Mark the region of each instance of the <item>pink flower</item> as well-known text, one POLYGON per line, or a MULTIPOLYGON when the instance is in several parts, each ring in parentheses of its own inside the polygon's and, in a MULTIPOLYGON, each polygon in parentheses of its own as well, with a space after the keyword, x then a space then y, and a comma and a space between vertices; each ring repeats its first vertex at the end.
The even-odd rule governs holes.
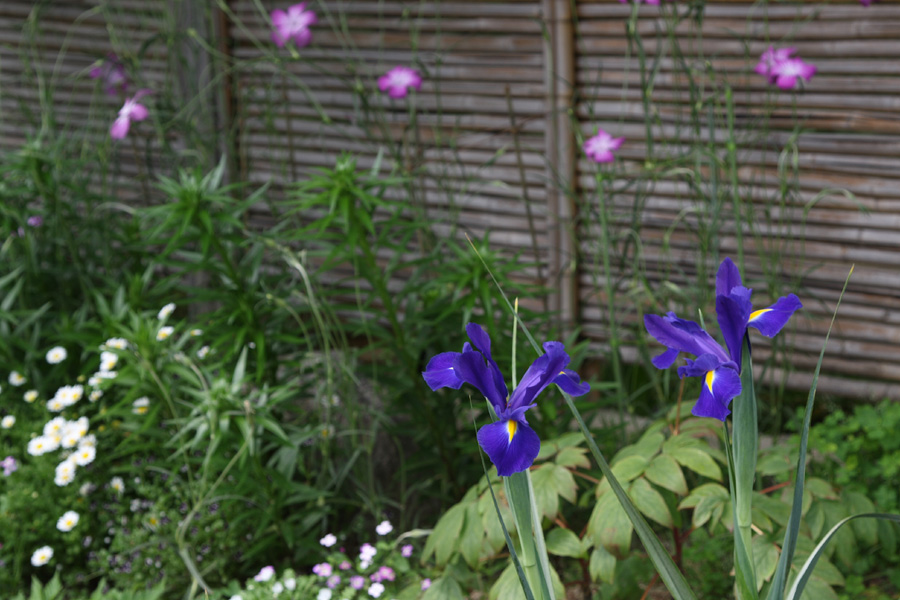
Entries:
POLYGON ((430 587, 432 582, 429 578, 427 578, 422 580, 421 585, 421 590, 426 590, 430 587))
POLYGON ((401 556, 406 557, 408 557, 407 558, 411 556, 413 552, 413 546, 411 545, 404 545, 401 549, 401 556))
POLYGON ((335 588, 339 585, 341 581, 341 577, 337 575, 332 575, 334 576, 329 577, 326 583, 327 587, 331 589, 335 588))
POLYGON ((790 47, 777 49, 771 45, 768 49, 761 54, 759 62, 755 68, 755 72, 767 78, 770 83, 774 83, 773 71, 775 66, 788 59, 796 52, 796 48, 790 47))
POLYGON ((596 163, 612 162, 614 159, 613 151, 619 149, 625 138, 615 138, 605 131, 599 128, 598 134, 584 141, 583 148, 587 156, 596 163))
POLYGON ((315 565, 312 569, 313 573, 319 576, 323 577, 327 577, 331 576, 333 572, 332 567, 329 563, 322 563, 315 565))
POLYGON ((395 573, 394 573, 393 569, 387 566, 383 566, 378 569, 378 573, 381 581, 387 580, 388 581, 394 581, 395 577, 395 573))
POLYGON ((796 49, 792 47, 777 49, 771 46, 763 52, 755 69, 758 74, 765 76, 770 84, 774 84, 783 89, 788 90, 796 87, 798 77, 802 78, 808 82, 816 72, 816 67, 803 61, 798 57, 794 56, 796 49))
POLYGON ((32 227, 41 227, 43 223, 43 217, 36 215, 27 218, 27 224, 32 227))
POLYGON ((147 108, 143 105, 138 103, 138 99, 152 92, 148 90, 140 90, 132 97, 126 100, 110 130, 110 136, 114 139, 122 139, 127 135, 132 120, 137 121, 141 121, 147 118, 148 114, 147 108))
POLYGON ((286 12, 279 9, 272 11, 271 16, 272 23, 275 29, 272 34, 272 39, 278 47, 282 47, 289 41, 293 40, 298 48, 304 47, 311 42, 311 33, 310 26, 317 23, 317 18, 314 12, 305 10, 307 4, 303 2, 288 8, 286 12))
POLYGON ((410 87, 420 90, 422 81, 421 75, 414 69, 402 66, 396 66, 378 79, 378 85, 380 90, 387 93, 392 98, 398 99, 406 96, 410 87))
MULTIPOLYGON (((642 0, 648 4, 653 5, 658 5, 660 4, 660 0, 642 0)), ((643 1, 641 0, 635 0, 635 4, 639 4, 643 1)), ((619 0, 621 4, 622 3, 626 3, 629 1, 627 0, 619 0)))
POLYGON ((874 1, 878 1, 876 0, 860 0, 861 4, 864 6, 870 6, 874 1))
POLYGON ((349 561, 344 560, 339 564, 338 568, 341 570, 348 570, 352 567, 349 561))
POLYGON ((361 576, 358 575, 350 577, 349 582, 350 586, 355 589, 358 590, 362 589, 365 584, 365 579, 361 576))
POLYGON ((114 53, 109 53, 106 58, 98 62, 90 71, 90 77, 96 79, 102 79, 105 86, 105 90, 108 95, 114 95, 120 90, 124 92, 128 86, 128 81, 124 66, 114 53))
POLYGON ((798 77, 801 77, 808 82, 816 72, 816 67, 795 57, 779 63, 773 70, 773 75, 775 79, 775 83, 779 88, 787 90, 795 88, 797 84, 798 77))
POLYGON ((270 565, 262 568, 258 574, 254 576, 254 580, 258 582, 264 582, 268 581, 275 575, 275 571, 274 567, 270 565))

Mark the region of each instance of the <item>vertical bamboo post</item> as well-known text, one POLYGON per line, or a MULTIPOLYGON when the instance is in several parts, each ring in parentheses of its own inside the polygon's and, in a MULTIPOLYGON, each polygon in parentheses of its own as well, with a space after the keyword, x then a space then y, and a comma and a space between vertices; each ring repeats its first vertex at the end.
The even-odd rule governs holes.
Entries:
POLYGON ((545 136, 545 150, 547 158, 548 258, 549 268, 548 282, 556 282, 555 292, 550 299, 550 308, 558 313, 558 322, 563 331, 570 329, 578 318, 577 250, 575 242, 574 220, 575 212, 574 191, 576 184, 575 138, 571 129, 570 115, 575 78, 574 35, 572 13, 573 0, 542 0, 542 9, 546 32, 544 48, 544 65, 548 127, 545 136))

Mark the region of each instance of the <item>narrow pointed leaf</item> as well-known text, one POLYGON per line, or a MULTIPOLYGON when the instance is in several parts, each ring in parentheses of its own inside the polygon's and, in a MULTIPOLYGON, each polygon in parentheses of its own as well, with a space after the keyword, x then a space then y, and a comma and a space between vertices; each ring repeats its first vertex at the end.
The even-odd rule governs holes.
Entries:
POLYGON ((796 579, 787 596, 787 600, 799 600, 808 581, 815 567, 827 544, 843 525, 855 519, 862 518, 872 518, 888 520, 900 523, 900 515, 881 513, 864 513, 849 516, 843 519, 834 526, 817 545, 812 553, 801 568, 796 579))
POLYGON ((769 590, 768 600, 780 600, 784 597, 784 593, 787 583, 788 572, 793 559, 800 527, 805 477, 805 471, 809 432, 818 380, 828 341, 844 294, 853 272, 853 267, 851 267, 836 305, 815 370, 805 409, 803 427, 801 431, 800 450, 797 465, 797 471, 790 519, 785 534, 781 556, 769 590))

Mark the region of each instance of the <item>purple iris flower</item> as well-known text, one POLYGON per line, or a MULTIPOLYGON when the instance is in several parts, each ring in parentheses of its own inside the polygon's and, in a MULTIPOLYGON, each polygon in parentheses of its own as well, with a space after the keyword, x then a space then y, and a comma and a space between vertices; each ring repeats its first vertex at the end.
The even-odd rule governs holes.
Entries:
POLYGON ((750 299, 752 290, 743 286, 739 271, 729 257, 722 262, 717 274, 716 289, 716 309, 719 326, 726 343, 727 351, 696 323, 678 318, 672 311, 664 317, 646 314, 644 320, 647 331, 662 344, 667 347, 666 351, 652 360, 655 367, 662 369, 670 367, 681 352, 696 355, 696 360, 687 359, 687 364, 678 368, 679 377, 704 377, 699 399, 692 412, 695 416, 716 418, 723 421, 730 413, 729 402, 741 392, 740 375, 743 343, 748 327, 754 327, 768 337, 772 337, 782 329, 793 313, 802 306, 795 294, 783 297, 770 307, 753 311, 750 299))
POLYGON ((589 384, 582 382, 578 374, 566 368, 570 360, 562 343, 550 341, 543 344, 545 354, 538 357, 525 373, 515 390, 510 395, 499 368, 491 356, 491 339, 480 325, 470 323, 465 328, 471 343, 466 342, 461 353, 449 352, 438 354, 430 360, 422 376, 433 391, 447 386, 458 390, 465 382, 475 386, 492 405, 498 417, 497 421, 480 428, 477 434, 479 444, 496 467, 499 475, 507 476, 530 467, 540 450, 539 436, 529 427, 524 413, 534 406, 535 397, 551 384, 556 383, 561 390, 573 396, 583 395, 590 390, 589 384))
POLYGON ((716 306, 717 320, 732 359, 739 367, 742 363, 742 342, 748 327, 753 327, 766 337, 772 337, 781 331, 795 311, 803 307, 799 299, 794 293, 779 298, 772 306, 754 311, 751 302, 752 290, 743 286, 740 274, 736 265, 729 258, 725 258, 719 268, 716 283, 716 306))

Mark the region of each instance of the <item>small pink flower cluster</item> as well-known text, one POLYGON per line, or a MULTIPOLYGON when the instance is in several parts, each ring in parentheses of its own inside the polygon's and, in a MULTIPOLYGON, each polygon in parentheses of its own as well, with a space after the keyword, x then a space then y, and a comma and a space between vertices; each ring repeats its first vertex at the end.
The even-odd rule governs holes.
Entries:
POLYGON ((766 77, 769 83, 785 90, 793 89, 797 84, 800 78, 809 81, 816 72, 816 67, 805 62, 795 55, 797 51, 796 48, 790 47, 777 49, 771 45, 767 50, 763 52, 755 69, 756 73, 766 77))

